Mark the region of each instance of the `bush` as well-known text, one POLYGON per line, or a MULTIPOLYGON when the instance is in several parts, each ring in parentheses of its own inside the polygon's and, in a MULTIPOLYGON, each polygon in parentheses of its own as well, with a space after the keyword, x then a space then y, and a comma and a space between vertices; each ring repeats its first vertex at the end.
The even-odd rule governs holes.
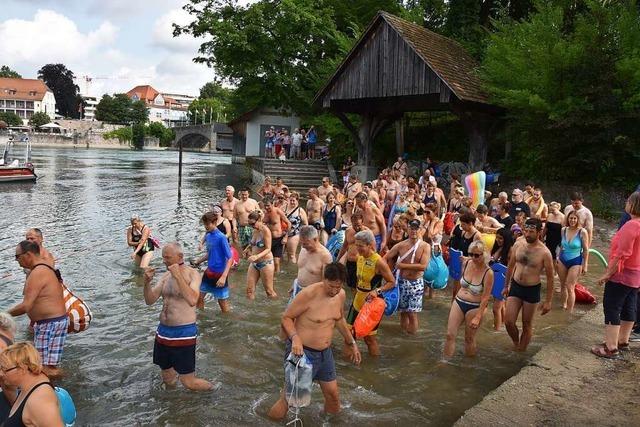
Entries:
POLYGON ((12 112, 0 112, 0 120, 6 122, 8 126, 22 126, 23 122, 21 118, 16 114, 12 112))
POLYGON ((38 112, 34 114, 33 114, 31 118, 29 120, 29 124, 33 127, 39 127, 44 125, 50 123, 51 119, 50 119, 49 115, 43 112, 38 112))
POLYGON ((107 132, 103 134, 103 139, 118 139, 118 141, 122 143, 125 142, 131 142, 132 138, 132 131, 131 127, 125 127, 117 129, 107 132))
POLYGON ((132 133, 132 141, 133 147, 137 150, 142 150, 144 146, 145 129, 144 125, 140 123, 136 123, 131 127, 132 133))

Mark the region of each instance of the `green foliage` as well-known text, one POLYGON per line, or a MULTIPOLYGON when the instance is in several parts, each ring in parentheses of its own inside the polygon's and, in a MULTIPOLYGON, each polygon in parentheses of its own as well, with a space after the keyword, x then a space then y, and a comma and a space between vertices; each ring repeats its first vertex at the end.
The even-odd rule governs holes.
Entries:
POLYGON ((313 124, 319 132, 318 139, 322 146, 326 139, 330 137, 331 143, 329 144, 330 156, 330 161, 338 171, 349 155, 354 159, 357 159, 357 149, 351 135, 348 131, 336 117, 327 113, 318 115, 302 117, 302 128, 307 129, 313 124))
POLYGON ((145 128, 144 124, 139 123, 135 123, 131 128, 132 134, 132 143, 133 147, 137 150, 142 150, 144 146, 145 128))
POLYGON ((492 101, 509 110, 505 136, 513 141, 513 159, 507 164, 512 174, 561 179, 623 183, 640 179, 637 166, 640 152, 637 140, 640 133, 640 19, 635 2, 608 4, 586 1, 583 10, 568 12, 548 1, 537 4, 537 13, 531 15, 529 21, 518 22, 507 20, 496 23, 497 32, 491 36, 482 70, 492 101))
POLYGON ((172 141, 175 139, 175 133, 173 129, 165 127, 162 123, 158 122, 153 122, 148 124, 145 128, 145 134, 149 136, 157 137, 160 142, 160 146, 165 147, 170 146, 172 141))
POLYGON ((132 138, 132 128, 129 126, 124 127, 107 132, 103 133, 103 139, 118 139, 120 143, 127 142, 131 142, 132 138))
POLYGON ((104 95, 96 107, 96 119, 102 121, 113 124, 118 124, 127 125, 131 123, 143 123, 147 121, 147 109, 143 101, 132 101, 125 93, 111 95, 104 95))
POLYGON ((38 113, 33 114, 29 120, 29 124, 33 127, 39 127, 43 125, 47 124, 51 122, 49 115, 43 112, 36 112, 38 113))
POLYGON ((0 112, 0 120, 5 122, 9 126, 22 126, 23 122, 21 118, 15 113, 11 112, 0 112))
POLYGON ((9 67, 5 65, 1 65, 3 66, 0 66, 0 77, 5 78, 23 78, 20 74, 13 70, 9 67))
POLYGON ((66 117, 79 118, 79 105, 81 100, 78 94, 79 90, 78 86, 74 84, 74 73, 63 64, 45 64, 38 72, 38 78, 43 80, 53 93, 56 100, 56 107, 59 113, 66 117))
POLYGON ((219 98, 207 98, 203 99, 197 99, 190 104, 189 109, 189 113, 190 121, 195 124, 215 122, 219 120, 223 121, 227 118, 225 108, 223 101, 219 98))

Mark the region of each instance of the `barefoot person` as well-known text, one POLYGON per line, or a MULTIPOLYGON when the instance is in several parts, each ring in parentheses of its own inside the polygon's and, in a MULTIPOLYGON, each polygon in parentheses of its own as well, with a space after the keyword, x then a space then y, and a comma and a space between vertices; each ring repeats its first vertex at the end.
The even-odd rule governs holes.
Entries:
MULTIPOLYGON (((283 315, 281 324, 288 338, 285 353, 285 361, 291 351, 296 357, 304 354, 313 366, 313 380, 318 381, 325 399, 324 410, 327 414, 337 414, 340 410, 340 405, 334 358, 331 347, 333 332, 336 328, 343 337, 345 344, 350 350, 350 357, 353 363, 360 364, 361 355, 345 321, 344 314, 345 293, 342 288, 346 278, 344 266, 333 262, 325 267, 322 281, 308 286, 296 296, 283 315)), ((288 404, 283 391, 279 399, 269 410, 268 416, 273 419, 283 419, 288 411, 288 404)))
POLYGON ((421 227, 420 221, 414 219, 408 223, 408 239, 397 244, 385 255, 384 260, 388 263, 390 268, 399 270, 396 274, 400 297, 398 308, 400 315, 401 329, 410 334, 416 334, 418 327, 418 313, 422 311, 422 307, 424 288, 423 274, 429 262, 431 253, 431 246, 419 237, 419 231, 421 227))
POLYGON ((207 254, 197 259, 193 263, 194 266, 198 266, 207 259, 207 268, 203 274, 200 286, 200 292, 197 307, 204 310, 204 297, 206 293, 212 294, 217 300, 222 312, 226 313, 230 311, 229 298, 229 287, 227 279, 233 263, 231 251, 227 238, 214 223, 218 220, 218 215, 212 212, 207 212, 200 218, 207 232, 204 239, 207 251, 207 254))
POLYGON ((43 243, 44 239, 43 234, 41 230, 37 228, 32 228, 26 231, 25 240, 34 242, 39 245, 40 251, 40 255, 44 263, 51 266, 55 268, 56 261, 54 256, 45 248, 43 243))
POLYGON ((299 192, 293 191, 290 195, 286 213, 286 215, 291 224, 291 227, 288 231, 288 237, 286 245, 286 250, 290 263, 297 264, 297 251, 300 237, 299 236, 301 226, 309 224, 306 212, 299 204, 299 192))
POLYGON ((363 224, 363 220, 362 213, 356 212, 351 216, 352 225, 345 231, 345 239, 337 258, 339 260, 345 264, 347 273, 347 278, 346 280, 347 286, 354 290, 356 289, 357 281, 356 262, 357 264, 358 252, 357 247, 355 244, 355 236, 359 231, 368 230, 363 224), (346 255, 344 262, 343 262, 342 258, 346 255))
MULTIPOLYGON (((9 384, 3 380, 2 371, 0 371, 0 424, 8 418, 11 408, 17 397, 17 391, 15 386, 9 384)), ((16 329, 16 324, 11 315, 0 311, 0 354, 7 348, 13 344, 14 344, 16 329)))
POLYGON ((164 245, 162 252, 163 262, 169 271, 163 274, 157 284, 151 285, 155 274, 155 268, 146 268, 144 275, 144 286, 143 291, 145 303, 152 306, 162 296, 163 306, 159 317, 160 321, 156 333, 153 352, 153 363, 160 367, 162 380, 168 386, 174 386, 179 378, 184 387, 196 391, 212 390, 213 386, 209 381, 195 377, 195 356, 197 331, 196 320, 196 305, 198 300, 201 280, 197 270, 185 265, 182 247, 176 242, 164 245))
POLYGON ((286 245, 288 237, 287 231, 291 229, 291 223, 285 214, 283 210, 273 205, 273 201, 271 197, 264 198, 264 207, 265 211, 264 218, 264 223, 270 228, 272 239, 271 249, 274 259, 275 273, 280 273, 280 263, 283 253, 284 246, 286 245))
POLYGON ((465 323, 465 355, 471 357, 476 355, 476 334, 488 305, 494 281, 493 271, 487 266, 486 249, 483 241, 474 241, 470 244, 468 253, 469 259, 465 261, 462 268, 461 287, 452 303, 449 315, 444 352, 444 357, 449 358, 453 356, 455 351, 455 341, 459 327, 465 323))
POLYGON ((566 218, 566 225, 562 230, 561 247, 557 262, 557 267, 562 293, 561 297, 562 305, 569 313, 573 313, 575 302, 575 287, 580 275, 586 273, 588 269, 588 262, 589 252, 587 244, 588 236, 587 231, 579 225, 578 214, 574 211, 570 211, 566 218))
POLYGON ((131 218, 131 225, 127 230, 127 239, 128 245, 134 248, 134 250, 131 256, 139 267, 143 268, 147 268, 153 256, 154 250, 154 246, 150 238, 151 236, 151 231, 137 215, 133 215, 131 218))
POLYGON ((8 418, 3 422, 2 426, 9 427, 17 426, 44 427, 61 427, 65 425, 62 419, 57 396, 52 384, 44 371, 40 357, 36 349, 29 343, 23 342, 11 345, 0 354, 0 377, 3 382, 14 388, 20 388, 21 392, 13 404, 8 418))
POLYGON ((313 226, 319 231, 323 228, 322 215, 322 211, 324 206, 324 202, 319 198, 318 190, 315 188, 310 188, 308 192, 308 196, 309 198, 306 205, 306 210, 308 218, 308 223, 313 226))
POLYGON ((246 188, 240 191, 240 199, 235 205, 232 226, 233 224, 234 241, 237 242, 242 250, 246 249, 250 242, 253 231, 252 227, 248 224, 248 217, 250 213, 255 211, 260 208, 256 200, 249 198, 250 189, 246 188))
POLYGON ((324 177, 323 176, 321 185, 317 187, 319 198, 324 202, 326 202, 327 195, 331 193, 335 195, 335 190, 333 186, 330 181, 330 177, 324 177))
POLYGON ((322 280, 324 267, 333 261, 332 255, 324 246, 320 244, 318 232, 314 227, 307 225, 300 228, 300 240, 302 248, 300 252, 298 266, 298 273, 290 292, 293 299, 303 288, 322 280))
POLYGON ((512 340, 517 351, 525 351, 532 337, 533 319, 536 310, 541 298, 541 290, 540 275, 544 269, 546 276, 546 283, 547 289, 544 302, 540 309, 543 316, 550 311, 553 294, 554 271, 551 254, 544 244, 539 240, 542 224, 540 220, 532 218, 525 221, 523 233, 525 241, 517 244, 512 248, 513 254, 510 258, 507 272, 505 278, 505 286, 502 294, 507 298, 505 320, 505 325, 508 333, 512 340), (520 311, 522 311, 522 333, 520 336, 516 323, 520 311))
POLYGON ((234 197, 235 193, 235 188, 230 185, 225 188, 225 197, 220 204, 222 208, 222 216, 227 219, 229 223, 233 224, 235 205, 239 200, 234 197))
POLYGON ((591 211, 583 204, 584 200, 582 194, 578 192, 571 193, 571 204, 567 205, 564 211, 565 217, 572 211, 576 212, 578 216, 580 226, 586 229, 589 238, 588 241, 588 247, 591 247, 591 243, 593 239, 593 215, 591 211))
POLYGON ((364 225, 372 232, 375 237, 375 251, 379 252, 381 249, 386 247, 387 233, 385 222, 381 211, 376 207, 369 203, 366 193, 362 192, 355 197, 356 205, 360 212, 362 212, 363 220, 364 225))
POLYGON ((61 376, 59 366, 67 333, 68 320, 63 297, 63 290, 53 268, 40 256, 39 247, 36 243, 24 240, 16 246, 15 258, 21 267, 32 270, 25 282, 23 293, 23 301, 10 309, 8 313, 15 317, 26 313, 33 323, 34 344, 40 355, 44 371, 50 377, 61 376))
POLYGON ((273 255, 271 249, 271 232, 268 226, 263 223, 262 218, 262 213, 259 211, 254 211, 248 215, 248 224, 252 227, 253 231, 249 244, 245 250, 245 255, 251 254, 247 257, 250 264, 247 270, 247 298, 251 300, 255 299, 255 289, 258 280, 262 280, 263 285, 266 293, 269 298, 278 298, 273 286, 274 274, 273 255))
MULTIPOLYGON (((359 231, 355 236, 355 242, 358 252, 358 257, 356 263, 356 270, 357 280, 356 291, 347 316, 347 322, 352 326, 360 310, 368 298, 380 296, 381 292, 391 289, 396 286, 396 281, 389 267, 382 257, 375 251, 376 243, 373 232, 370 230, 359 231), (382 284, 383 279, 386 283, 382 284)), ((364 340, 368 347, 369 354, 372 356, 380 356, 380 351, 376 337, 377 333, 377 326, 364 340)))

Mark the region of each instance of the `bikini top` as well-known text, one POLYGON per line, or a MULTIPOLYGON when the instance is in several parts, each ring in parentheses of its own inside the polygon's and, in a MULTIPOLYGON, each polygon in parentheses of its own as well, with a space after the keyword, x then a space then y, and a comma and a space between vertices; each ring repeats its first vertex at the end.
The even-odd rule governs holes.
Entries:
POLYGON ((460 282, 461 287, 467 289, 472 295, 476 296, 482 294, 484 287, 484 280, 486 275, 490 268, 486 269, 481 280, 479 284, 476 285, 469 281, 463 276, 469 263, 468 260, 465 264, 460 282))
POLYGON ((252 245, 250 246, 255 246, 258 248, 264 248, 265 246, 263 238, 258 240, 251 240, 250 244, 252 245))
POLYGON ((134 242, 138 242, 142 238, 144 227, 145 229, 146 225, 143 225, 142 229, 139 230, 139 231, 134 227, 132 227, 132 239, 134 242))
POLYGON ((219 224, 216 226, 219 231, 223 234, 226 235, 226 229, 224 219, 223 220, 220 224, 219 224))
POLYGON ((570 240, 567 239, 567 227, 563 231, 561 244, 563 252, 565 257, 572 258, 578 257, 582 252, 582 240, 581 233, 582 229, 579 228, 575 236, 570 240))

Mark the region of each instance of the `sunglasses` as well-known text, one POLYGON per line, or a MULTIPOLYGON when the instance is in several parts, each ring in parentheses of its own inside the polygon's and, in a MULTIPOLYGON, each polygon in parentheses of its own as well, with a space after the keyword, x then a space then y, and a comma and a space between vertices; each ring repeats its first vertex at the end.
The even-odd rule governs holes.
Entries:
POLYGON ((537 229, 535 225, 526 225, 522 228, 524 228, 524 230, 536 231, 537 229))
POLYGON ((5 374, 9 372, 18 368, 18 366, 15 366, 10 368, 4 369, 6 368, 0 368, 1 371, 5 374))
POLYGON ((469 256, 473 258, 479 258, 483 256, 483 254, 481 253, 469 253, 469 256))
POLYGON ((248 225, 253 227, 256 223, 255 221, 251 222, 253 221, 249 221, 248 224, 248 225))
POLYGON ((23 255, 25 254, 23 253, 18 253, 20 254, 15 254, 15 260, 19 260, 19 258, 23 255))

